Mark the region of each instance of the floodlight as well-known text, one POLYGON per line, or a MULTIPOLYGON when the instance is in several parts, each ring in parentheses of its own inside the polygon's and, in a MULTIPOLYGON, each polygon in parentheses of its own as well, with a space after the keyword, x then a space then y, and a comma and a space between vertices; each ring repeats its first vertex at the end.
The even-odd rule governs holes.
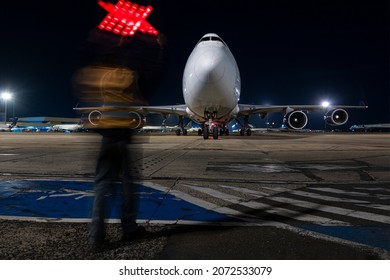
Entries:
POLYGON ((12 99, 12 94, 8 92, 4 92, 1 94, 1 98, 5 100, 9 100, 12 99))
POLYGON ((330 102, 328 101, 323 101, 322 104, 323 109, 324 108, 328 108, 330 106, 330 102))

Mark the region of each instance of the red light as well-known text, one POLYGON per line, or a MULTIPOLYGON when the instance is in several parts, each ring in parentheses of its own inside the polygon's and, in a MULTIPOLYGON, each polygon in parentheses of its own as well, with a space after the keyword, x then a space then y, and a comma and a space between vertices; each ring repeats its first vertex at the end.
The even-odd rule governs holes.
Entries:
POLYGON ((132 3, 129 1, 119 0, 116 5, 99 0, 98 3, 99 5, 109 12, 109 13, 98 26, 99 29, 104 30, 125 36, 133 36, 137 30, 145 33, 153 35, 157 35, 158 31, 146 21, 146 19, 152 11, 154 9, 150 6, 140 6, 136 3, 132 3))

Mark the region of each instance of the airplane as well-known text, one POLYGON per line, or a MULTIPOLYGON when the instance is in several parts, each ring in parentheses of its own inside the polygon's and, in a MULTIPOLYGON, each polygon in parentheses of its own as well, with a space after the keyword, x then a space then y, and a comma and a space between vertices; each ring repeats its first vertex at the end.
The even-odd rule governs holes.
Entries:
POLYGON ((81 124, 60 124, 56 125, 53 125, 51 129, 52 131, 57 132, 61 131, 62 132, 78 132, 82 130, 83 129, 83 125, 81 124))
POLYGON ((163 125, 159 126, 155 125, 146 125, 139 129, 139 131, 144 132, 165 132, 172 131, 176 131, 180 128, 177 126, 169 126, 163 125))
POLYGON ((80 132, 85 130, 83 122, 83 115, 82 115, 77 123, 69 123, 52 125, 49 130, 49 131, 58 132, 80 132))
POLYGON ((12 126, 9 124, 0 124, 0 131, 6 132, 11 130, 12 126))
MULTIPOLYGON (((185 66, 182 83, 183 87, 183 95, 185 104, 177 105, 153 106, 127 106, 121 108, 128 111, 131 119, 132 117, 141 128, 145 115, 152 113, 159 113, 165 117, 170 114, 179 115, 179 126, 183 135, 188 134, 183 124, 183 117, 187 117, 203 127, 197 132, 207 140, 211 134, 214 140, 220 135, 230 135, 227 125, 232 121, 244 116, 244 122, 240 134, 250 136, 252 131, 249 121, 249 115, 256 114, 265 117, 268 113, 279 112, 284 115, 283 121, 286 127, 293 130, 301 130, 308 124, 308 118, 305 111, 326 110, 324 120, 327 124, 335 126, 346 124, 348 117, 347 108, 369 108, 365 106, 348 106, 324 104, 320 105, 252 105, 239 103, 241 91, 241 80, 238 66, 233 55, 224 41, 216 33, 208 33, 199 40, 189 57, 185 66)), ((90 110, 88 119, 92 120, 92 114, 101 116, 104 112, 97 107, 81 107, 74 110, 90 110)), ((104 111, 110 111, 109 105, 104 111)), ((119 107, 111 107, 112 111, 119 107)))
POLYGON ((8 132, 12 130, 12 128, 14 128, 15 127, 18 120, 17 118, 14 118, 12 122, 13 123, 8 123, 0 124, 0 131, 4 132, 8 132))
MULTIPOLYGON (((164 120, 162 124, 160 126, 156 125, 146 125, 137 130, 139 130, 141 132, 176 132, 176 136, 177 134, 179 136, 181 134, 182 128, 177 125, 173 126, 170 126, 166 125, 165 120, 164 120)), ((192 126, 192 122, 189 122, 184 128, 188 134, 189 133, 198 132, 198 128, 192 126)))
POLYGON ((390 123, 385 123, 381 124, 368 124, 356 125, 352 125, 349 129, 349 131, 356 132, 389 132, 390 130, 390 123))
MULTIPOLYGON (((306 111, 325 110, 324 120, 327 124, 336 126, 346 124, 348 117, 347 108, 367 108, 367 106, 345 106, 325 104, 319 105, 257 105, 239 104, 241 89, 241 81, 239 69, 235 59, 228 47, 221 37, 214 33, 207 33, 198 42, 188 58, 184 70, 182 84, 184 104, 178 105, 154 106, 124 106, 104 104, 99 107, 76 107, 75 110, 88 114, 87 122, 92 126, 97 126, 112 112, 126 112, 130 128, 142 128, 145 124, 145 116, 152 113, 159 113, 165 118, 171 114, 177 115, 179 119, 177 134, 187 135, 187 130, 183 122, 184 117, 202 125, 197 133, 207 140, 211 134, 214 140, 220 135, 229 135, 228 123, 241 117, 245 119, 239 134, 246 135, 250 136, 252 131, 249 121, 250 115, 257 114, 264 118, 268 113, 279 112, 284 115, 283 123, 286 127, 293 130, 301 130, 307 125, 308 119, 306 111)), ((111 13, 120 14, 121 19, 125 17, 120 10, 129 13, 130 2, 121 0, 113 7, 105 9, 111 13), (123 4, 128 8, 123 10, 123 4)), ((132 34, 120 34, 119 30, 123 30, 122 26, 116 30, 106 26, 103 30, 125 36, 131 36, 132 34)), ((153 29, 150 35, 157 35, 158 31, 153 29)), ((100 6, 105 2, 99 1, 100 6)), ((151 12, 151 8, 144 18, 151 12)), ((104 28, 99 25, 100 29, 104 28)))

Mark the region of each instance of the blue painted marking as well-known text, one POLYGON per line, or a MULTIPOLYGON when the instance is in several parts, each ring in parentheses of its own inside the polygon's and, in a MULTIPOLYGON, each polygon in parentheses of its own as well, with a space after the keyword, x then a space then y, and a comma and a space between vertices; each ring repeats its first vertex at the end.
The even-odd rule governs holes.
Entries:
MULTIPOLYGON (((74 219, 89 219, 94 195, 92 182, 72 181, 20 180, 13 180, 11 181, 0 181, 0 216, 10 216, 61 219, 69 218, 74 219)), ((179 220, 208 222, 237 221, 230 217, 201 207, 171 195, 144 185, 138 184, 139 210, 137 219, 144 220, 159 220, 174 221, 179 220)), ((112 219, 120 219, 120 185, 116 184, 116 189, 110 197, 108 201, 109 205, 108 209, 112 210, 108 217, 112 219)))
MULTIPOLYGON (((94 195, 92 182, 74 181, 19 180, 0 181, 0 216, 11 216, 35 218, 64 219, 89 219, 94 195)), ((144 220, 177 221, 228 222, 237 222, 241 220, 206 209, 179 198, 171 194, 167 194, 146 185, 138 184, 139 210, 137 219, 144 220)), ((390 250, 390 227, 342 226, 299 225, 300 228, 371 246, 390 250)), ((114 219, 120 219, 120 184, 115 184, 116 189, 109 200, 111 212, 108 217, 114 219)))
POLYGON ((329 226, 307 225, 299 225, 300 228, 308 230, 313 231, 351 241, 367 245, 374 247, 382 248, 389 251, 390 249, 390 227, 382 226, 384 227, 358 226, 329 226))

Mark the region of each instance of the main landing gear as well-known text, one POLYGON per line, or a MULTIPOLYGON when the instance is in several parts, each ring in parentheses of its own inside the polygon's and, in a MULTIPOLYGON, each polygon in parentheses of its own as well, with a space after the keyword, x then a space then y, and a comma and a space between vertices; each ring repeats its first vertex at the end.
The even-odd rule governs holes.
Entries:
POLYGON ((185 128, 181 129, 177 129, 176 131, 176 135, 179 136, 182 134, 184 136, 188 135, 187 134, 187 129, 183 129, 185 128))
POLYGON ((188 135, 187 134, 187 129, 184 128, 186 127, 188 123, 184 126, 183 123, 183 117, 181 116, 179 116, 179 125, 178 123, 179 128, 176 131, 176 135, 179 136, 182 134, 184 136, 188 135))
POLYGON ((240 124, 243 128, 240 129, 240 136, 251 136, 252 132, 251 128, 250 130, 249 121, 249 116, 245 116, 244 119, 244 125, 243 125, 239 122, 240 124))
POLYGON ((244 135, 251 136, 252 132, 250 128, 244 129, 246 128, 242 128, 241 130, 240 128, 240 136, 246 136, 244 135))

